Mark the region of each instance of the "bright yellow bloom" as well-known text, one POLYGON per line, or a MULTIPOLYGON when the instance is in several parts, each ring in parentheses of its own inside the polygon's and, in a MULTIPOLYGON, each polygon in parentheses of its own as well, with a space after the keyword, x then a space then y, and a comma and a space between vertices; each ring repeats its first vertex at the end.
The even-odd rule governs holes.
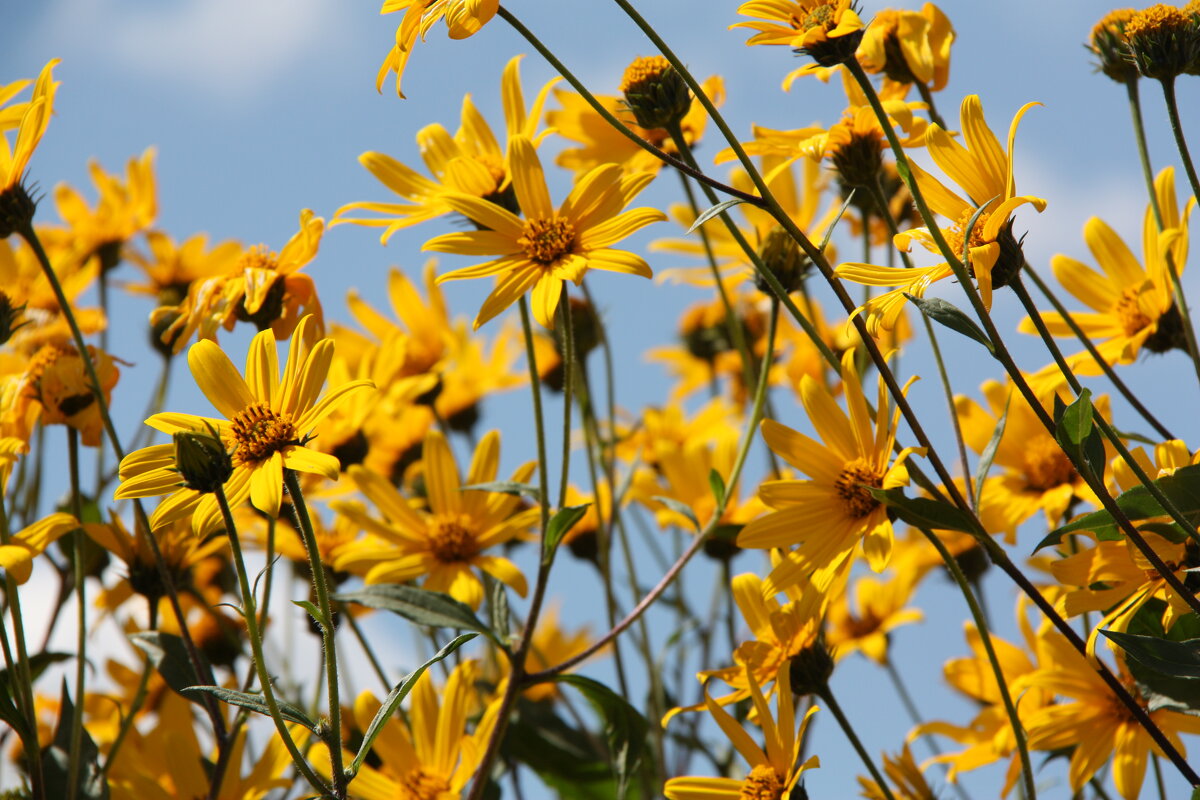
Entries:
POLYGON ((160 305, 176 306, 185 299, 193 282, 229 273, 244 249, 237 242, 228 240, 209 247, 207 234, 197 234, 178 244, 167 234, 160 231, 152 231, 145 234, 149 252, 144 254, 135 250, 128 251, 128 259, 146 275, 145 283, 124 283, 123 288, 130 293, 154 297, 160 305))
POLYGON ((759 32, 747 40, 747 45, 785 45, 813 58, 814 62, 795 71, 788 77, 789 81, 803 75, 816 74, 826 78, 830 68, 836 67, 853 57, 863 33, 864 24, 856 12, 857 0, 751 0, 738 7, 738 14, 755 18, 755 21, 735 23, 730 28, 749 28, 759 32))
MULTIPOLYGON (((18 126, 12 125, 12 110, 18 107, 0 108, 0 119, 5 120, 0 131, 6 131, 18 127, 16 141, 11 144, 7 136, 0 136, 0 193, 6 192, 23 179, 29 160, 46 130, 52 113, 54 97, 59 83, 52 80, 52 70, 59 63, 60 59, 52 59, 45 65, 35 83, 30 100, 24 107, 18 126)), ((0 91, 0 104, 8 100, 25 86, 23 81, 8 85, 0 91)))
POLYGON ((948 81, 950 50, 956 36, 954 29, 945 14, 934 4, 925 2, 920 12, 900 9, 884 9, 878 12, 867 28, 857 53, 858 59, 866 71, 874 73, 882 72, 889 81, 902 84, 923 83, 935 92, 943 89, 948 81))
POLYGON ((386 14, 404 10, 405 14, 396 31, 395 43, 382 64, 377 76, 377 90, 381 91, 389 72, 396 72, 396 89, 399 97, 406 97, 401 90, 401 82, 409 56, 419 36, 423 41, 431 27, 444 18, 451 39, 467 38, 480 30, 495 14, 499 6, 499 0, 384 0, 380 13, 386 14))
MULTIPOLYGON (((379 515, 371 513, 355 502, 335 501, 331 506, 372 535, 368 540, 345 549, 333 566, 362 575, 368 584, 411 581, 425 575, 424 588, 449 594, 476 609, 483 601, 483 585, 472 569, 477 568, 504 582, 524 597, 527 587, 523 574, 508 559, 483 552, 521 536, 539 517, 538 507, 523 508, 520 497, 482 491, 461 492, 461 487, 495 481, 499 463, 499 433, 494 431, 483 437, 474 455, 465 485, 444 434, 432 429, 425 438, 423 460, 429 511, 415 509, 386 478, 354 465, 348 474, 379 515)), ((531 462, 516 470, 511 480, 524 483, 536 466, 531 462)))
MULTIPOLYGON (((77 430, 84 446, 99 447, 104 429, 104 422, 83 359, 73 345, 63 344, 44 344, 30 360, 21 381, 21 390, 10 413, 19 434, 27 438, 30 427, 39 417, 42 425, 63 424, 77 430)), ((87 349, 95 368, 106 406, 110 404, 112 393, 120 374, 113 357, 101 350, 89 345, 87 349)))
POLYGON ((516 196, 524 219, 495 204, 466 194, 448 193, 444 199, 454 209, 487 228, 483 230, 446 234, 428 241, 423 249, 475 256, 494 256, 494 260, 441 275, 439 282, 497 275, 497 284, 473 322, 476 329, 532 289, 533 314, 540 324, 553 329, 555 314, 567 280, 580 284, 589 268, 650 277, 651 269, 641 256, 608 247, 645 226, 666 218, 662 212, 651 208, 637 208, 621 212, 652 179, 650 172, 624 177, 619 166, 611 164, 594 169, 580 179, 557 211, 552 206, 542 167, 533 143, 525 136, 513 136, 509 144, 509 160, 516 196))
POLYGON ((857 650, 881 666, 888 664, 889 633, 900 626, 921 621, 924 615, 920 609, 906 606, 911 600, 921 575, 914 571, 899 571, 885 582, 870 576, 861 576, 854 581, 852 602, 850 592, 839 592, 829 606, 826 643, 839 660, 857 650))
MULTIPOLYGON (((928 784, 920 768, 916 763, 907 742, 901 752, 894 756, 883 753, 883 770, 891 784, 891 800, 937 800, 937 796, 928 784)), ((862 796, 870 800, 888 800, 889 795, 873 780, 858 775, 859 784, 862 788, 862 796)))
MULTIPOLYGON (((43 346, 49 344, 64 345, 72 342, 71 331, 63 316, 58 300, 39 261, 27 243, 19 237, 0 240, 0 308, 7 305, 13 315, 9 328, 8 350, 17 356, 14 367, 23 372, 27 362, 43 346)), ((60 229, 36 226, 36 231, 50 260, 64 295, 70 304, 80 328, 85 335, 97 333, 105 328, 107 322, 102 309, 84 307, 79 298, 93 284, 98 273, 98 265, 95 261, 83 262, 70 257, 70 242, 60 229)), ((0 373, 15 371, 0 365, 0 373)))
POLYGON ((280 340, 290 338, 301 316, 312 314, 319 332, 323 327, 323 316, 312 277, 298 272, 316 257, 325 226, 324 219, 315 216, 311 210, 305 208, 300 215, 300 228, 277 254, 261 245, 247 249, 229 272, 193 283, 185 300, 177 307, 158 307, 151 315, 152 325, 167 324, 162 341, 174 341, 175 352, 179 352, 195 332, 201 340, 215 340, 218 329, 232 330, 237 320, 252 322, 261 330, 270 328, 280 340))
MULTIPOLYGON (((993 285, 1003 286, 1023 262, 1020 247, 1011 230, 1011 215, 1020 205, 1032 204, 1040 213, 1047 201, 1033 196, 1017 196, 1013 172, 1013 151, 1018 124, 1027 111, 1039 103, 1026 103, 1011 122, 1005 151, 987 124, 977 94, 964 97, 960 116, 965 148, 939 126, 931 125, 925 137, 929 154, 938 167, 966 192, 966 200, 914 163, 911 170, 931 210, 953 222, 940 232, 957 258, 961 258, 968 225, 975 214, 980 213, 970 233, 969 263, 985 306, 990 311, 993 285)), ((875 336, 880 328, 891 329, 905 301, 904 292, 922 297, 931 284, 954 274, 946 262, 930 267, 910 269, 885 267, 861 263, 841 263, 834 272, 842 278, 866 285, 900 287, 869 300, 858 311, 866 311, 868 327, 875 336)), ((914 240, 935 254, 941 254, 929 228, 915 228, 895 236, 895 247, 908 252, 914 240)))
POLYGON ((789 800, 804 770, 820 767, 819 757, 813 755, 801 763, 800 758, 805 730, 817 707, 810 707, 796 729, 793 699, 786 667, 781 667, 775 678, 778 691, 777 713, 773 715, 752 673, 747 670, 746 675, 754 708, 765 739, 765 747, 760 748, 746 730, 705 692, 705 704, 710 714, 733 746, 752 768, 742 780, 730 778, 683 777, 668 779, 663 790, 667 800, 731 800, 735 798, 766 798, 770 800, 789 800))
MULTIPOLYGON (((1181 216, 1177 202, 1173 168, 1167 167, 1156 176, 1155 187, 1164 228, 1160 231, 1151 206, 1147 206, 1143 226, 1143 266, 1110 226, 1094 216, 1084 226, 1084 239, 1103 274, 1066 255, 1055 255, 1050 263, 1059 283, 1092 311, 1071 314, 1071 318, 1094 343, 1100 356, 1110 365, 1133 363, 1142 348, 1158 354, 1172 348, 1187 349, 1170 277, 1170 264, 1181 274, 1188 258, 1188 224, 1197 200, 1189 198, 1181 216)), ((1066 379, 1054 363, 1036 373, 1031 382, 1038 390, 1049 390, 1064 383, 1066 379)), ((1075 374, 1098 375, 1103 371, 1087 351, 1066 357, 1075 374)), ((1074 338, 1074 334, 1058 312, 1040 313, 1052 336, 1074 338)), ((1026 317, 1019 325, 1020 332, 1037 334, 1033 321, 1026 317)))
MULTIPOLYGON (((364 380, 343 383, 319 399, 333 355, 334 343, 328 339, 315 340, 315 320, 305 316, 292 339, 281 382, 274 334, 268 329, 254 336, 247 356, 245 380, 218 345, 203 339, 189 350, 188 363, 198 387, 225 419, 170 412, 155 414, 145 424, 164 433, 216 431, 233 461, 233 472, 223 488, 231 507, 249 500, 261 513, 276 517, 282 500, 283 469, 314 473, 336 481, 339 473, 338 459, 305 446, 309 434, 330 411, 352 392, 373 386, 364 380)), ((116 499, 168 495, 150 518, 153 529, 190 515, 197 534, 206 535, 223 526, 215 497, 185 486, 175 461, 175 444, 162 444, 130 453, 122 461, 120 471, 121 484, 115 494, 116 499)))
MULTIPOLYGON (((455 211, 443 196, 449 193, 466 194, 495 203, 515 212, 509 157, 468 94, 463 101, 460 126, 453 136, 440 124, 431 124, 421 129, 416 136, 424 162, 432 178, 427 178, 388 155, 370 150, 359 157, 359 162, 386 187, 407 201, 401 203, 357 202, 344 205, 334 214, 333 224, 349 223, 364 226, 385 228, 380 240, 383 245, 398 231, 455 211), (379 214, 371 217, 349 217, 348 213, 361 210, 379 214)), ((527 111, 520 79, 519 66, 521 55, 509 60, 503 73, 501 87, 507 141, 518 135, 538 144, 549 131, 537 132, 538 124, 547 95, 557 79, 546 82, 527 111)))
POLYGON ((98 194, 97 206, 92 209, 78 191, 63 182, 55 188, 54 195, 57 211, 69 229, 75 257, 82 259, 100 255, 102 269, 112 269, 121 259, 121 246, 152 225, 157 217, 157 191, 153 168, 155 149, 150 147, 138 158, 130 158, 127 167, 127 178, 124 182, 117 176, 109 174, 94 160, 89 163, 89 170, 98 194))
POLYGON ((769 419, 762 421, 762 435, 773 451, 811 480, 780 480, 764 482, 759 490, 760 499, 775 511, 749 523, 738 536, 738 546, 750 548, 799 548, 788 553, 767 579, 765 591, 775 593, 806 579, 823 591, 850 565, 859 542, 871 568, 878 573, 889 564, 894 534, 886 509, 865 487, 891 489, 908 485, 909 477, 903 462, 919 448, 905 448, 893 461, 892 450, 900 411, 890 411, 886 386, 880 381, 873 419, 854 365, 852 350, 843 357, 843 385, 850 416, 841 410, 830 392, 807 375, 802 380, 801 401, 822 442, 769 419))
POLYGON ((0 546, 0 567, 19 584, 25 583, 31 576, 34 558, 44 552, 45 548, 64 535, 79 528, 80 524, 74 516, 64 513, 53 513, 17 532, 10 539, 8 544, 0 546))

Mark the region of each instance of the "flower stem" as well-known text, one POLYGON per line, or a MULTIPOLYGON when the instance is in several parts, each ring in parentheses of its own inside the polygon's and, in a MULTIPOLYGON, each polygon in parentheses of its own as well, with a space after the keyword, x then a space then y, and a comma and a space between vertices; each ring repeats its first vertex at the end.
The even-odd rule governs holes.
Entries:
POLYGON ((1149 155, 1140 102, 1139 77, 1135 75, 1126 80, 1127 94, 1139 159, 1147 189, 1151 208, 1159 230, 1163 228, 1163 220, 1154 183, 1154 177, 1149 155))
POLYGON ((571 447, 572 421, 572 413, 574 401, 574 386, 577 368, 574 333, 573 315, 566 283, 563 283, 559 306, 559 324, 562 329, 563 409, 563 429, 562 458, 558 502, 558 509, 565 507, 569 480, 569 470, 571 447))
MULTIPOLYGON (((72 707, 68 769, 68 799, 74 800, 78 795, 82 753, 83 729, 83 714, 86 684, 87 606, 84 588, 86 575, 84 569, 84 531, 78 528, 71 533, 74 588, 78 620, 76 642, 75 700, 72 707)), ((83 506, 80 486, 79 443, 78 431, 69 425, 67 429, 69 470, 72 512, 78 522, 82 520, 83 506)))
POLYGON ((254 665, 269 713, 281 738, 297 769, 309 784, 321 795, 327 795, 331 790, 316 774, 300 752, 280 712, 263 654, 263 645, 258 623, 256 604, 245 563, 235 522, 223 487, 218 487, 214 493, 220 509, 233 555, 242 598, 242 615, 247 627, 254 665))
POLYGON ((1179 115, 1175 87, 1175 76, 1160 79, 1167 109, 1171 128, 1186 173, 1194 196, 1200 199, 1200 182, 1187 145, 1179 115))
POLYGON ((914 82, 923 101, 927 104, 931 123, 932 122, 945 130, 947 126, 937 109, 931 89, 923 82, 918 80, 914 82))
POLYGON ((938 552, 966 600, 990 664, 1017 746, 1022 768, 1022 778, 1026 800, 1036 800, 1036 789, 1026 736, 1008 687, 1007 681, 992 642, 986 617, 966 577, 957 561, 937 535, 928 529, 920 528, 922 532, 938 552))
POLYGON ((347 777, 343 772, 341 711, 334 620, 324 565, 321 561, 319 547, 297 474, 294 470, 284 468, 284 482, 290 496, 297 526, 304 542, 317 599, 318 608, 323 618, 320 622, 325 660, 329 714, 329 737, 326 741, 330 754, 334 796, 340 800, 346 797, 347 777))
POLYGON ((818 694, 824 704, 833 714, 839 725, 887 800, 895 800, 895 796, 854 730, 849 720, 836 700, 830 687, 826 684, 818 694))

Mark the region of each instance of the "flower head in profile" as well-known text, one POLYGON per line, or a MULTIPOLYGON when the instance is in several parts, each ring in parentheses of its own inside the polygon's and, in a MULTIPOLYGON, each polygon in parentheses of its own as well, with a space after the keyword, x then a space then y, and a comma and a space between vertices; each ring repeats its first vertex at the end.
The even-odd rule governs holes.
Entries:
POLYGON ((747 524, 738 537, 739 546, 750 548, 800 548, 787 552, 784 559, 771 571, 763 591, 775 593, 806 579, 823 591, 850 565, 859 542, 872 570, 881 572, 890 560, 894 535, 886 507, 873 497, 870 488, 892 489, 907 485, 909 479, 904 460, 919 449, 906 448, 893 460, 892 451, 900 410, 890 411, 886 386, 881 379, 874 414, 870 411, 854 365, 853 351, 847 351, 842 361, 843 386, 849 413, 843 412, 830 392, 816 380, 804 375, 801 385, 801 401, 822 442, 767 418, 761 425, 763 436, 771 450, 810 479, 766 481, 759 489, 759 497, 774 511, 747 524))
POLYGON ((867 72, 882 73, 891 82, 905 85, 920 83, 935 91, 943 89, 948 81, 950 52, 956 34, 948 18, 935 4, 925 2, 920 11, 900 9, 884 9, 879 11, 867 27, 857 53, 857 58, 867 72))
POLYGON ((864 24, 858 14, 856 0, 751 0, 739 6, 737 14, 754 18, 754 21, 734 23, 730 28, 748 28, 758 32, 747 41, 747 45, 785 45, 813 58, 815 62, 802 68, 800 74, 820 73, 821 69, 836 66, 851 58, 863 36, 864 24))
POLYGON ((399 97, 405 97, 401 89, 401 83, 409 56, 419 37, 423 40, 431 28, 440 20, 445 20, 450 39, 465 39, 476 33, 496 14, 500 0, 384 0, 380 13, 385 14, 406 11, 396 31, 395 43, 382 64, 377 76, 377 90, 381 92, 384 82, 392 71, 396 74, 396 90, 399 97))
MULTIPOLYGON (((91 447, 99 446, 104 429, 104 421, 83 359, 77 349, 65 343, 43 345, 30 359, 21 380, 23 388, 9 413, 20 433, 28 432, 32 422, 40 418, 42 425, 63 424, 78 431, 82 444, 91 447)), ((119 370, 113 357, 101 350, 89 345, 88 354, 93 363, 106 406, 110 403, 112 392, 119 378, 119 370)))
POLYGON ((495 276, 498 282, 474 320, 475 329, 497 315, 531 289, 533 313, 540 324, 551 329, 566 280, 579 284, 590 268, 651 277, 650 266, 638 255, 609 247, 647 225, 665 219, 664 213, 650 207, 621 211, 654 177, 648 172, 625 177, 618 165, 603 165, 582 176, 557 210, 552 207, 542 166, 532 142, 524 136, 514 136, 509 142, 509 161, 516 197, 524 218, 486 200, 465 194, 448 193, 444 199, 454 209, 486 228, 482 230, 446 234, 428 241, 423 249, 474 256, 492 256, 490 261, 441 275, 439 281, 495 276))
MULTIPOLYGON (((281 381, 274 334, 268 329, 257 334, 249 347, 244 378, 218 345, 205 339, 193 345, 187 357, 195 383, 225 419, 170 412, 156 413, 145 424, 164 433, 212 434, 218 437, 233 465, 223 489, 232 507, 247 501, 270 518, 279 515, 285 468, 318 474, 336 481, 339 471, 338 459, 305 446, 309 432, 352 392, 373 386, 367 380, 347 381, 320 398, 333 355, 333 341, 328 339, 315 340, 314 319, 305 316, 293 337, 281 381)), ((222 521, 215 495, 185 483, 176 443, 151 446, 128 454, 122 461, 116 499, 168 495, 151 516, 152 529, 191 515, 195 532, 204 535, 220 528, 222 521)))
POLYGON ((0 238, 6 238, 23 225, 31 224, 34 211, 34 202, 22 185, 28 163, 46 130, 52 113, 53 102, 58 84, 52 79, 52 70, 61 60, 52 58, 43 68, 36 81, 29 102, 10 105, 4 105, 28 85, 28 81, 19 81, 0 87, 0 238), (16 142, 10 142, 7 131, 17 129, 16 142))
POLYGON ((800 761, 805 730, 817 707, 810 707, 796 728, 793 699, 786 664, 775 675, 777 690, 777 711, 773 714, 752 672, 747 671, 745 676, 750 688, 750 695, 764 738, 764 747, 760 747, 739 722, 712 699, 705 690, 705 706, 728 740, 751 767, 744 779, 700 777, 678 777, 667 780, 663 790, 667 800, 729 800, 733 798, 769 798, 773 800, 790 800, 804 771, 821 766, 817 755, 800 761))
MULTIPOLYGON (((960 115, 964 147, 938 125, 930 125, 925 138, 930 157, 966 194, 965 199, 918 165, 910 165, 917 184, 933 212, 953 222, 939 231, 957 258, 968 248, 968 265, 977 282, 984 306, 990 310, 993 287, 1003 287, 1024 263, 1020 243, 1012 233, 1012 213, 1023 204, 1032 204, 1039 212, 1046 207, 1045 199, 1016 194, 1013 166, 1013 151, 1018 124, 1026 112, 1038 103, 1027 103, 1017 112, 1010 126, 1005 150, 987 125, 978 95, 970 95, 963 99, 960 115)), ((922 297, 931 284, 954 274, 948 262, 915 269, 893 268, 860 263, 841 263, 834 272, 842 278, 870 286, 899 287, 869 300, 858 311, 866 313, 870 331, 891 330, 905 301, 904 292, 922 297)), ((936 255, 941 252, 929 228, 916 228, 897 234, 893 244, 907 253, 915 241, 936 255)))

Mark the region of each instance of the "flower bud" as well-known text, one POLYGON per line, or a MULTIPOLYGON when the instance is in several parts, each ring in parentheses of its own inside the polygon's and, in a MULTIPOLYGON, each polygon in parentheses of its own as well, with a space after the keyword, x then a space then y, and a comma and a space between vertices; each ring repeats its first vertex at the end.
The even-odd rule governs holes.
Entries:
POLYGON ((688 112, 692 99, 691 94, 684 79, 664 57, 660 56, 638 57, 626 70, 621 86, 626 105, 633 114, 639 126, 649 129, 664 129, 678 124, 688 112))
MULTIPOLYGON (((780 226, 776 225, 765 235, 758 248, 758 255, 764 266, 779 282, 787 293, 791 293, 799 288, 812 263, 800 249, 798 243, 780 226)), ((765 294, 770 294, 771 290, 762 275, 756 273, 754 278, 756 287, 765 294)))
POLYGON ((1137 66, 1131 61, 1125 33, 1125 26, 1136 13, 1135 9, 1120 9, 1109 12, 1094 26, 1087 46, 1099 59, 1099 68, 1103 73, 1114 81, 1124 84, 1139 77, 1137 66))
POLYGON ((1157 4, 1133 15, 1125 25, 1124 32, 1128 46, 1134 62, 1143 76, 1159 80, 1171 80, 1188 70, 1200 57, 1200 25, 1197 14, 1190 14, 1183 9, 1165 4, 1157 4))
POLYGON ((174 433, 176 467, 183 478, 187 488, 203 493, 211 493, 223 486, 233 472, 232 460, 223 443, 213 431, 206 432, 185 431, 174 433))

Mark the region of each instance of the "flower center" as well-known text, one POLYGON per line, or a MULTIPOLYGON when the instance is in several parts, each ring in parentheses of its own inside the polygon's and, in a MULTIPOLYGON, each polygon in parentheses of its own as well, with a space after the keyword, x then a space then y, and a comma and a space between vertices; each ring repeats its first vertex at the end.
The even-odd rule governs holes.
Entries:
POLYGON ((277 254, 269 250, 263 245, 258 245, 245 251, 236 264, 232 274, 236 275, 246 270, 257 269, 272 271, 277 271, 279 266, 277 254))
POLYGON ((835 490, 843 502, 846 513, 852 518, 859 519, 868 515, 881 505, 864 486, 881 488, 883 474, 863 458, 847 463, 834 483, 835 490))
POLYGON ((549 266, 565 255, 571 254, 576 242, 576 231, 571 222, 565 218, 557 216, 546 218, 536 218, 525 221, 523 234, 517 241, 525 250, 530 260, 544 266, 549 266))
POLYGON ((435 557, 443 563, 464 562, 470 561, 479 551, 478 543, 470 528, 463 524, 465 520, 460 515, 448 518, 442 517, 435 520, 430 533, 430 548, 435 557))
POLYGON ((629 65, 625 71, 620 89, 622 95, 632 91, 636 92, 644 87, 649 82, 659 80, 664 74, 672 69, 670 62, 664 57, 660 56, 638 57, 629 65))
POLYGON ((1183 9, 1165 4, 1156 4, 1134 15, 1125 26, 1124 33, 1127 38, 1175 33, 1187 30, 1191 23, 1188 15, 1183 9))
POLYGON ((1120 322, 1127 336, 1132 336, 1150 325, 1153 321, 1142 312, 1139 302, 1140 290, 1134 286, 1125 289, 1113 309, 1112 313, 1120 322))
POLYGON ((834 26, 834 15, 835 9, 833 5, 825 3, 803 13, 792 14, 791 19, 793 27, 800 31, 807 31, 817 27, 827 31, 834 26))
POLYGON ((1054 441, 1047 436, 1035 438, 1025 443, 1024 473, 1029 490, 1045 491, 1055 487, 1073 482, 1076 474, 1071 462, 1054 441))
POLYGON ((784 787, 781 779, 773 767, 764 764, 760 764, 755 766, 743 781, 738 796, 740 800, 778 800, 782 796, 784 787))
MULTIPOLYGON (((944 230, 946 240, 952 251, 958 256, 962 254, 966 230, 977 209, 967 208, 951 228, 944 230)), ((971 230, 970 247, 980 247, 990 242, 983 238, 983 231, 988 221, 989 214, 985 212, 980 214, 971 230)))
POLYGON ((400 792, 397 800, 437 800, 452 790, 445 777, 429 774, 418 767, 405 774, 400 782, 400 792))
POLYGON ((231 421, 230 435, 234 465, 253 465, 261 462, 290 445, 298 445, 297 433, 290 414, 280 414, 272 410, 266 403, 260 402, 248 406, 236 414, 231 421))

